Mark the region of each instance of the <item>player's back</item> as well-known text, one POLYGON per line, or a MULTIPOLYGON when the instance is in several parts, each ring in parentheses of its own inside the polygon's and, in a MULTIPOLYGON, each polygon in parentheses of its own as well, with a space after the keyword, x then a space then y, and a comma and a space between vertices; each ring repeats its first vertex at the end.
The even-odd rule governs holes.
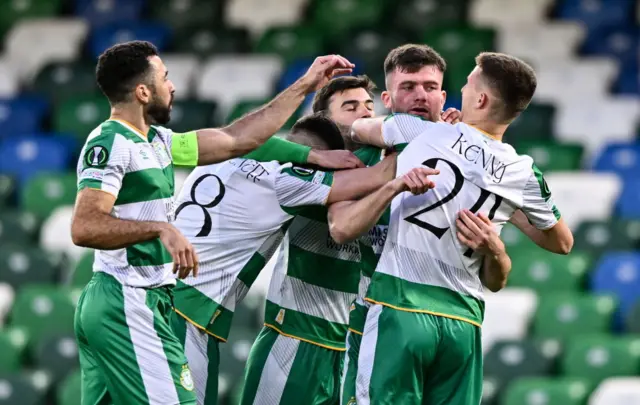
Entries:
POLYGON ((441 173, 433 178, 437 186, 423 195, 415 196, 409 193, 402 193, 393 200, 391 207, 391 220, 386 244, 374 277, 374 285, 369 291, 370 299, 409 308, 449 313, 446 307, 458 302, 461 312, 453 315, 481 323, 483 309, 483 289, 479 274, 484 257, 461 244, 456 235, 456 219, 460 210, 467 209, 475 213, 481 212, 488 216, 499 231, 517 209, 522 208, 539 227, 554 224, 557 219, 553 214, 552 202, 545 198, 546 186, 530 157, 518 155, 513 148, 466 124, 427 123, 411 116, 394 116, 384 126, 386 142, 406 145, 398 160, 397 173, 402 174, 421 165, 439 169, 441 173), (433 301, 439 301, 442 306, 433 305, 433 301))

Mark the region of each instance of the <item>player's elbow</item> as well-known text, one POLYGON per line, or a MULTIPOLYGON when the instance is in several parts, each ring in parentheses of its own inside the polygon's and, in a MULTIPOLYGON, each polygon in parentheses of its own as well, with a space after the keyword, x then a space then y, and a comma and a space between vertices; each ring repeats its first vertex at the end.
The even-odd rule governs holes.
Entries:
POLYGON ((329 227, 330 235, 335 242, 339 244, 343 244, 351 242, 354 238, 348 231, 345 226, 341 226, 335 223, 330 222, 329 227))
POLYGON ((571 251, 573 247, 574 241, 572 234, 570 234, 566 237, 560 240, 558 244, 558 253, 564 255, 568 255, 571 251))
POLYGON ((90 242, 90 238, 88 233, 82 223, 82 221, 77 218, 74 218, 71 225, 71 238, 74 245, 81 247, 89 247, 90 242))

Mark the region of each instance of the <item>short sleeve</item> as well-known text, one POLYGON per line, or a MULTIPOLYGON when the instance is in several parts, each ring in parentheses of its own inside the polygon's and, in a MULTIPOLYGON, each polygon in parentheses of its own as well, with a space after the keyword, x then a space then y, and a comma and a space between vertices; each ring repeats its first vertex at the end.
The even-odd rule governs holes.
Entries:
POLYGON ((382 133, 385 145, 389 147, 402 147, 407 144, 420 135, 434 126, 435 124, 418 116, 401 113, 396 113, 388 116, 383 122, 382 133))
POLYGON ((552 228, 560 219, 561 215, 554 203, 551 192, 545 179, 541 171, 534 164, 532 167, 533 171, 525 186, 523 193, 523 205, 522 210, 530 221, 537 229, 544 230, 552 228))
POLYGON ((301 206, 316 205, 325 205, 329 195, 333 181, 333 173, 315 170, 293 166, 295 167, 285 169, 276 177, 275 184, 276 194, 280 204, 283 209, 301 206))
POLYGON ((78 164, 78 191, 87 188, 98 189, 109 193, 113 195, 117 198, 121 187, 124 176, 130 163, 130 142, 126 140, 123 136, 115 134, 101 134, 97 136, 89 139, 80 157, 78 164))

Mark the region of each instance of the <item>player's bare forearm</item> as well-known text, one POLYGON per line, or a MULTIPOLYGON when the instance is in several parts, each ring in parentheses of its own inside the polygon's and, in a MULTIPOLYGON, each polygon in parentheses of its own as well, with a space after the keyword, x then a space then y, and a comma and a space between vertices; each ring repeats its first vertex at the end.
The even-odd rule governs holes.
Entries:
POLYGON ((529 222, 525 214, 521 210, 517 210, 509 221, 540 247, 551 252, 564 255, 569 254, 573 246, 573 236, 571 231, 562 218, 559 221, 556 225, 548 230, 539 230, 529 222))
POLYGON ((493 292, 498 292, 506 286, 508 276, 511 270, 512 263, 510 258, 506 251, 503 250, 497 253, 490 253, 485 255, 484 262, 480 275, 483 285, 493 292))
POLYGON ((218 129, 203 129, 197 131, 198 141, 198 164, 203 165, 215 163, 244 155, 258 148, 263 144, 280 129, 297 109, 304 99, 308 87, 299 79, 292 85, 277 96, 273 100, 257 110, 242 117, 225 127, 218 129))
POLYGON ((331 205, 328 211, 328 218, 330 233, 333 239, 338 243, 342 244, 351 242, 370 230, 378 221, 395 196, 400 192, 391 181, 375 192, 372 193, 360 200, 338 202, 331 205))
POLYGON ((144 222, 124 220, 112 217, 110 213, 115 197, 98 190, 84 189, 79 193, 74 210, 71 227, 71 234, 73 243, 79 246, 103 250, 110 250, 123 248, 159 237, 162 231, 169 224, 160 222, 144 222))
POLYGON ((378 189, 394 178, 396 169, 396 159, 397 155, 393 154, 383 160, 383 161, 372 167, 339 171, 334 173, 334 179, 328 199, 326 204, 330 204, 341 201, 355 200, 369 194, 378 189))
POLYGON ((352 124, 351 133, 351 138, 354 142, 364 144, 375 146, 381 148, 386 148, 382 132, 383 123, 385 118, 383 117, 377 117, 375 118, 362 118, 357 120, 352 124))

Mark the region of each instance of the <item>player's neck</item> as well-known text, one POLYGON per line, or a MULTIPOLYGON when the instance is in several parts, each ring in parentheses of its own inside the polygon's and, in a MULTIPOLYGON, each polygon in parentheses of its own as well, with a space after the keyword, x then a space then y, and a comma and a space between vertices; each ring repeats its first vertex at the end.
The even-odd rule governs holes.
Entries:
POLYGON ((483 133, 487 136, 498 141, 502 141, 507 128, 509 124, 501 124, 493 123, 485 121, 473 120, 463 120, 464 123, 474 128, 483 133))
POLYGON ((139 132, 145 137, 149 131, 150 127, 146 121, 143 114, 136 107, 127 105, 123 105, 119 106, 112 106, 111 111, 110 119, 122 121, 132 127, 139 132))

